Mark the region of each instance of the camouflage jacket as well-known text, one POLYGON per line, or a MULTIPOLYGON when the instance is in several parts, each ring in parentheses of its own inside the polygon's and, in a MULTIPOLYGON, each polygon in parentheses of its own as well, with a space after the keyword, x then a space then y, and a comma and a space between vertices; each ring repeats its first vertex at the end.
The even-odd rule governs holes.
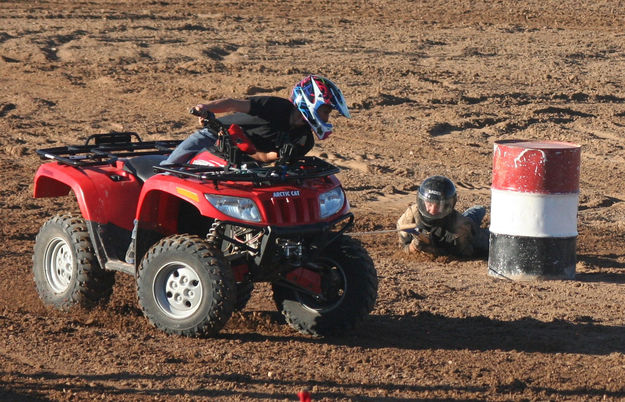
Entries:
POLYGON ((418 250, 437 255, 446 255, 450 254, 460 256, 470 256, 474 254, 473 239, 474 235, 471 220, 454 210, 442 229, 438 231, 433 228, 429 228, 421 221, 417 205, 415 204, 409 206, 399 219, 397 223, 398 229, 404 225, 415 223, 418 228, 416 232, 398 231, 399 243, 404 252, 410 253, 410 243, 418 250), (443 232, 447 232, 447 235, 442 238, 443 232), (435 234, 431 232, 439 232, 435 234))

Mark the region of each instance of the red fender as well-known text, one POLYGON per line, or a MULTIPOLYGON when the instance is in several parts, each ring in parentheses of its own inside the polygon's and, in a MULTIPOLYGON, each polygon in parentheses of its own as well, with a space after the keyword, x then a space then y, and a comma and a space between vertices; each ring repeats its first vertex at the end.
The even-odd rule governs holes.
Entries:
POLYGON ((182 201, 192 204, 204 216, 208 216, 223 220, 237 220, 223 214, 212 206, 205 197, 203 193, 222 193, 229 195, 254 198, 248 187, 244 186, 239 189, 231 187, 220 186, 220 190, 215 189, 213 184, 195 180, 181 179, 172 175, 154 175, 144 183, 138 202, 137 218, 142 222, 151 222, 166 233, 176 233, 178 204, 182 201))
POLYGON ((41 165, 37 170, 34 181, 34 198, 67 196, 70 189, 74 192, 82 215, 85 220, 105 224, 112 224, 132 231, 134 217, 141 186, 134 177, 121 169, 123 165, 118 161, 116 165, 77 167, 52 162, 41 165))

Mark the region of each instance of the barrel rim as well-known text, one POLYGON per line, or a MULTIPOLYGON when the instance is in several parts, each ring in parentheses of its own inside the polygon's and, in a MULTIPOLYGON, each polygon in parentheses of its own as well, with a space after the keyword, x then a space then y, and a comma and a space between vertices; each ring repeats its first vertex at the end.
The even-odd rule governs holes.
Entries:
POLYGON ((563 141, 547 140, 534 140, 512 139, 508 139, 504 140, 497 140, 493 143, 496 145, 503 145, 516 148, 531 149, 539 150, 550 149, 580 149, 581 145, 576 143, 563 141))

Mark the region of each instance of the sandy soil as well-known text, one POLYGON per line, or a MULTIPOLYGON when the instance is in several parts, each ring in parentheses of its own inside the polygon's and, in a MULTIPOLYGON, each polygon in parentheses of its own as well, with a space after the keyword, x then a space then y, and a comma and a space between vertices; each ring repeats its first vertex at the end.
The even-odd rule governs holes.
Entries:
POLYGON ((333 1, 105 1, 0 1, 0 242, 0 400, 296 400, 299 389, 310 389, 314 400, 596 400, 625 398, 625 257, 625 193, 619 179, 625 176, 623 133, 625 122, 625 7, 620 2, 567 0, 333 1), (33 242, 41 224, 56 213, 76 207, 72 198, 32 199, 32 177, 40 163, 34 149, 82 141, 92 133, 131 129, 146 139, 183 138, 197 126, 186 110, 201 100, 256 94, 287 95, 292 85, 311 71, 324 74, 342 86, 354 119, 335 119, 336 133, 312 151, 344 168, 340 175, 356 216, 356 231, 388 230, 414 196, 418 183, 431 174, 445 174, 458 183, 460 208, 479 203, 489 206, 493 142, 500 139, 563 140, 582 144, 576 280, 567 281, 513 282, 488 277, 486 259, 458 260, 405 257, 396 251, 394 234, 361 235, 378 271, 381 288, 374 312, 354 334, 325 341, 299 335, 282 322, 267 287, 258 287, 245 311, 234 316, 217 339, 192 339, 168 336, 149 326, 139 309, 132 277, 119 273, 110 304, 92 311, 59 312, 43 306, 35 290, 31 269, 33 242))

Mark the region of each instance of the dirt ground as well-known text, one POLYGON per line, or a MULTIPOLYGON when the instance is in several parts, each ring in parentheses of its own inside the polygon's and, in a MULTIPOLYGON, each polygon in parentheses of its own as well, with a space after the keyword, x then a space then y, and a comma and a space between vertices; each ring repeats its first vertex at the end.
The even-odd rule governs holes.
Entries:
POLYGON ((315 2, 286 0, 196 1, 0 0, 0 242, 0 400, 297 400, 297 391, 307 387, 315 400, 391 401, 422 400, 617 400, 625 398, 625 191, 619 179, 625 176, 623 141, 625 122, 625 4, 613 1, 550 0, 350 1, 315 2), (431 174, 446 174, 458 184, 460 209, 479 203, 489 207, 494 140, 513 139, 570 141, 582 145, 576 279, 568 281, 513 282, 489 277, 487 259, 456 260, 406 257, 396 251, 395 234, 360 235, 379 272, 379 296, 374 311, 356 332, 336 339, 315 339, 293 332, 275 311, 269 287, 258 286, 245 310, 235 315, 217 338, 197 339, 168 336, 150 326, 139 310, 132 276, 118 273, 110 304, 92 311, 58 312, 42 305, 32 279, 32 244, 41 225, 54 214, 75 207, 73 198, 33 199, 32 178, 40 162, 35 149, 84 141, 89 134, 128 129, 147 139, 182 139, 198 126, 186 110, 202 100, 260 94, 287 96, 293 84, 311 72, 332 78, 345 92, 353 119, 336 118, 333 137, 316 145, 313 152, 341 167, 340 177, 356 215, 356 231, 389 230, 414 196, 418 183, 431 174))

